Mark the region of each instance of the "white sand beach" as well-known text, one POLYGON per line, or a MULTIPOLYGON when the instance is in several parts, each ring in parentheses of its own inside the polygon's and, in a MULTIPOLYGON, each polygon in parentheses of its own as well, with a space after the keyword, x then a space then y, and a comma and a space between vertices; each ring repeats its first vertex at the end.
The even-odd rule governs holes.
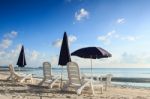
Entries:
MULTIPOLYGON (((115 85, 115 86, 112 85, 107 91, 103 91, 102 95, 100 90, 96 85, 96 89, 94 86, 95 91, 95 95, 93 96, 90 91, 90 88, 88 91, 88 88, 84 90, 82 94, 78 96, 74 91, 72 91, 62 92, 57 86, 52 89, 51 89, 47 87, 43 87, 24 85, 19 84, 15 83, 15 84, 10 81, 4 80, 8 77, 8 73, 7 72, 3 73, 0 73, 0 99, 150 99, 150 88, 141 88, 125 86, 119 86, 115 85)), ((36 86, 36 79, 34 79, 34 83, 36 86)))

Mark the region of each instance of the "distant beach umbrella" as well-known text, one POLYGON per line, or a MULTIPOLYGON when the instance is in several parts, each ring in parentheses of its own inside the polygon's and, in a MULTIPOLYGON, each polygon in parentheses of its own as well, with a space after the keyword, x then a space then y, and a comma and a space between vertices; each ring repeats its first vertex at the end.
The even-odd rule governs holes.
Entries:
POLYGON ((62 43, 60 53, 58 65, 65 66, 69 61, 70 63, 71 59, 69 50, 68 39, 67 34, 68 33, 64 32, 63 40, 62 43))
POLYGON ((24 50, 24 46, 22 44, 22 46, 19 56, 17 63, 18 67, 24 67, 26 64, 26 62, 24 50))
POLYGON ((75 51, 70 54, 73 56, 77 56, 83 58, 87 58, 91 59, 91 78, 92 76, 92 59, 94 59, 107 58, 113 56, 107 51, 102 48, 98 47, 84 47, 86 48, 82 48, 75 51))

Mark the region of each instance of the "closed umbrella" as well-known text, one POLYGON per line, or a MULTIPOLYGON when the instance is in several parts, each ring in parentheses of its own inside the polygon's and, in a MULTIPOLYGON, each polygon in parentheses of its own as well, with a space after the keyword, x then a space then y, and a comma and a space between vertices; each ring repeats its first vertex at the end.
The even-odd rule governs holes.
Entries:
POLYGON ((100 47, 84 47, 86 48, 82 48, 75 51, 71 53, 71 55, 76 56, 83 58, 87 58, 91 59, 91 79, 92 77, 92 59, 98 59, 103 58, 107 58, 112 56, 109 52, 100 47))
POLYGON ((24 50, 24 46, 22 44, 22 46, 19 56, 17 63, 18 67, 24 67, 26 64, 27 66, 26 62, 24 50))
POLYGON ((69 50, 68 39, 67 34, 68 33, 64 32, 63 40, 62 43, 60 53, 58 65, 63 66, 65 66, 69 61, 70 63, 71 59, 69 50))
POLYGON ((65 31, 64 33, 63 39, 62 43, 59 57, 58 65, 62 66, 61 79, 61 88, 62 86, 62 76, 63 70, 63 66, 66 66, 67 63, 71 61, 71 59, 69 50, 68 39, 67 34, 65 31))

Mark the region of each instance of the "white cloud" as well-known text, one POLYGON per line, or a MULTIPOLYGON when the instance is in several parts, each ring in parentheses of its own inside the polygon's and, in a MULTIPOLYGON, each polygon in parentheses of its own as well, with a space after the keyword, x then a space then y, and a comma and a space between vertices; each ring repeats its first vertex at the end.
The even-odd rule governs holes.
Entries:
POLYGON ((0 60, 0 64, 3 65, 7 65, 11 64, 16 65, 16 64, 18 57, 21 47, 20 43, 19 45, 17 45, 15 49, 11 49, 6 51, 7 50, 1 50, 0 53, 0 58, 1 56, 0 60))
POLYGON ((97 40, 101 41, 105 44, 110 44, 112 39, 124 40, 131 41, 135 41, 141 38, 140 36, 127 36, 129 35, 125 36, 120 35, 114 30, 110 32, 109 32, 104 35, 102 35, 97 37, 97 40))
POLYGON ((104 42, 107 42, 108 41, 106 36, 98 36, 98 40, 100 40, 104 42))
POLYGON ((21 44, 18 44, 15 49, 12 49, 11 51, 11 55, 12 53, 11 57, 18 57, 20 51, 22 46, 21 44))
MULTIPOLYGON (((117 53, 113 53, 112 51, 112 54, 113 56, 109 58, 108 58, 93 60, 93 67, 99 67, 97 66, 101 67, 100 66, 103 68, 115 68, 113 67, 120 68, 142 68, 149 67, 150 63, 150 56, 147 52, 145 57, 144 55, 143 57, 143 53, 137 53, 139 54, 129 52, 117 53)), ((80 62, 79 59, 78 62, 80 62)), ((84 64, 81 65, 84 66, 84 64)))
POLYGON ((58 56, 51 56, 50 60, 52 65, 53 66, 58 65, 58 56))
POLYGON ((114 30, 110 32, 109 31, 106 35, 100 36, 98 36, 97 39, 105 43, 106 44, 110 44, 110 40, 113 36, 117 37, 118 36, 114 34, 116 34, 116 31, 114 30))
POLYGON ((80 21, 88 18, 89 16, 89 12, 83 8, 82 8, 77 12, 75 12, 75 19, 78 21, 80 21))
POLYGON ((0 51, 0 57, 4 57, 6 53, 5 51, 0 51))
POLYGON ((62 43, 62 40, 58 39, 56 41, 52 42, 52 45, 56 47, 60 47, 62 43))
POLYGON ((111 65, 112 64, 115 64, 119 66, 120 64, 124 66, 122 67, 130 67, 128 68, 133 67, 136 66, 134 67, 139 67, 144 66, 142 67, 147 66, 150 64, 150 56, 147 52, 146 55, 143 56, 143 53, 139 53, 137 54, 129 52, 122 52, 124 53, 120 54, 118 58, 114 59, 116 61, 112 61, 111 65))
MULTIPOLYGON (((109 58, 99 59, 94 59, 92 60, 93 64, 93 68, 96 67, 106 68, 117 67, 121 68, 121 67, 125 68, 124 67, 143 67, 149 66, 150 62, 150 57, 149 52, 139 53, 138 54, 129 52, 124 52, 120 54, 121 53, 115 53, 111 52, 113 56, 109 58)), ((25 52, 27 64, 28 67, 35 67, 42 66, 42 64, 44 61, 48 61, 51 62, 52 66, 57 66, 58 62, 58 57, 57 55, 51 56, 47 55, 42 52, 40 52, 36 50, 30 50, 26 48, 25 47, 25 52)), ((0 51, 0 64, 3 65, 14 64, 12 65, 16 66, 16 64, 20 50, 21 50, 21 43, 14 48, 14 49, 6 51, 0 51)), ((74 61, 78 63, 80 67, 90 68, 90 59, 86 59, 77 57, 72 57, 72 61, 74 61)))
MULTIPOLYGON (((21 48, 21 47, 23 45, 19 44, 14 48, 12 48, 15 46, 11 46, 13 47, 11 48, 10 47, 13 43, 14 38, 19 34, 15 31, 12 31, 9 33, 4 34, 0 42, 0 64, 2 65, 6 65, 13 64, 15 67, 18 59, 18 58, 21 48)), ((48 59, 50 59, 50 57, 46 56, 44 56, 44 54, 39 52, 35 50, 30 50, 25 47, 25 53, 27 64, 27 66, 40 66, 43 64, 41 63, 48 59)))
POLYGON ((107 33, 107 36, 111 36, 115 34, 117 32, 114 30, 112 31, 107 33))
POLYGON ((135 36, 128 36, 126 37, 122 37, 122 40, 135 41, 141 37, 135 36))
POLYGON ((68 40, 69 44, 70 44, 76 41, 77 39, 77 37, 73 35, 70 35, 68 38, 68 40))
MULTIPOLYGON (((99 59, 92 59, 93 68, 115 68, 113 67, 118 68, 141 68, 148 67, 149 69, 150 63, 150 57, 149 52, 140 53, 136 54, 138 53, 127 52, 117 53, 119 52, 114 53, 116 52, 110 52, 112 53, 112 57, 99 59)), ((80 67, 83 68, 83 67, 86 68, 90 68, 91 64, 90 66, 90 59, 86 59, 74 56, 72 57, 72 61, 77 62, 80 67)))
POLYGON ((28 66, 33 67, 38 67, 43 65, 41 64, 45 61, 49 61, 50 57, 50 56, 47 55, 46 56, 44 52, 40 52, 36 50, 25 49, 26 61, 28 65, 28 66))
MULTIPOLYGON (((29 67, 34 66, 32 67, 42 66, 42 63, 45 61, 50 60, 50 55, 49 57, 45 55, 44 54, 44 53, 36 51, 37 50, 30 50, 25 47, 25 55, 28 68, 29 67)), ((2 65, 6 65, 13 64, 15 67, 18 59, 18 58, 21 48, 21 46, 23 45, 19 44, 13 49, 10 49, 6 51, 4 50, 0 50, 0 64, 2 65)))
POLYGON ((39 54, 39 52, 38 52, 34 50, 34 51, 31 52, 31 60, 36 60, 38 58, 39 54))
POLYGON ((125 19, 123 18, 119 18, 119 20, 118 18, 116 22, 119 24, 121 24, 125 23, 125 19))
POLYGON ((17 35, 18 33, 15 31, 11 31, 10 33, 6 33, 3 37, 1 42, 0 43, 0 49, 5 49, 9 48, 12 44, 13 40, 11 39, 14 39, 17 35))
POLYGON ((124 52, 121 56, 121 62, 124 63, 134 64, 139 62, 139 59, 136 55, 127 53, 128 52, 124 52))
MULTIPOLYGON (((76 41, 77 39, 77 37, 73 35, 69 35, 71 36, 68 36, 68 43, 69 45, 76 41)), ((56 47, 61 47, 62 41, 62 39, 57 39, 56 41, 52 42, 52 45, 56 47)))
POLYGON ((12 43, 12 40, 8 39, 3 39, 1 43, 0 42, 0 47, 1 49, 5 49, 9 47, 12 43))
POLYGON ((7 33, 3 36, 6 38, 10 38, 8 39, 15 38, 16 37, 18 33, 15 31, 11 31, 10 33, 7 33))

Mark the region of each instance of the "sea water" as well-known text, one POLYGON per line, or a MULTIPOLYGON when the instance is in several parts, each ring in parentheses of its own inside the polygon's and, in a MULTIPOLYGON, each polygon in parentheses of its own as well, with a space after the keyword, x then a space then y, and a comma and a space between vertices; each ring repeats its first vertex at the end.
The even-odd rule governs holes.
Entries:
MULTIPOLYGON (((112 74, 113 77, 128 78, 146 78, 150 79, 150 68, 93 68, 92 71, 93 76, 99 76, 108 74, 112 74)), ((19 72, 31 73, 34 74, 35 77, 42 77, 43 75, 43 68, 21 68, 23 69, 19 72)), ((112 80, 112 84, 125 85, 130 86, 128 85, 133 86, 142 87, 146 87, 150 88, 150 82, 143 83, 135 82, 125 82, 127 81, 121 82, 113 82, 112 80)), ((64 66, 62 70, 62 67, 58 67, 60 68, 52 68, 52 71, 53 75, 61 75, 61 72, 64 72, 62 73, 64 78, 68 77, 67 76, 66 66, 65 68, 64 66)), ((81 75, 82 74, 89 75, 90 77, 91 73, 91 68, 80 68, 81 75)))

